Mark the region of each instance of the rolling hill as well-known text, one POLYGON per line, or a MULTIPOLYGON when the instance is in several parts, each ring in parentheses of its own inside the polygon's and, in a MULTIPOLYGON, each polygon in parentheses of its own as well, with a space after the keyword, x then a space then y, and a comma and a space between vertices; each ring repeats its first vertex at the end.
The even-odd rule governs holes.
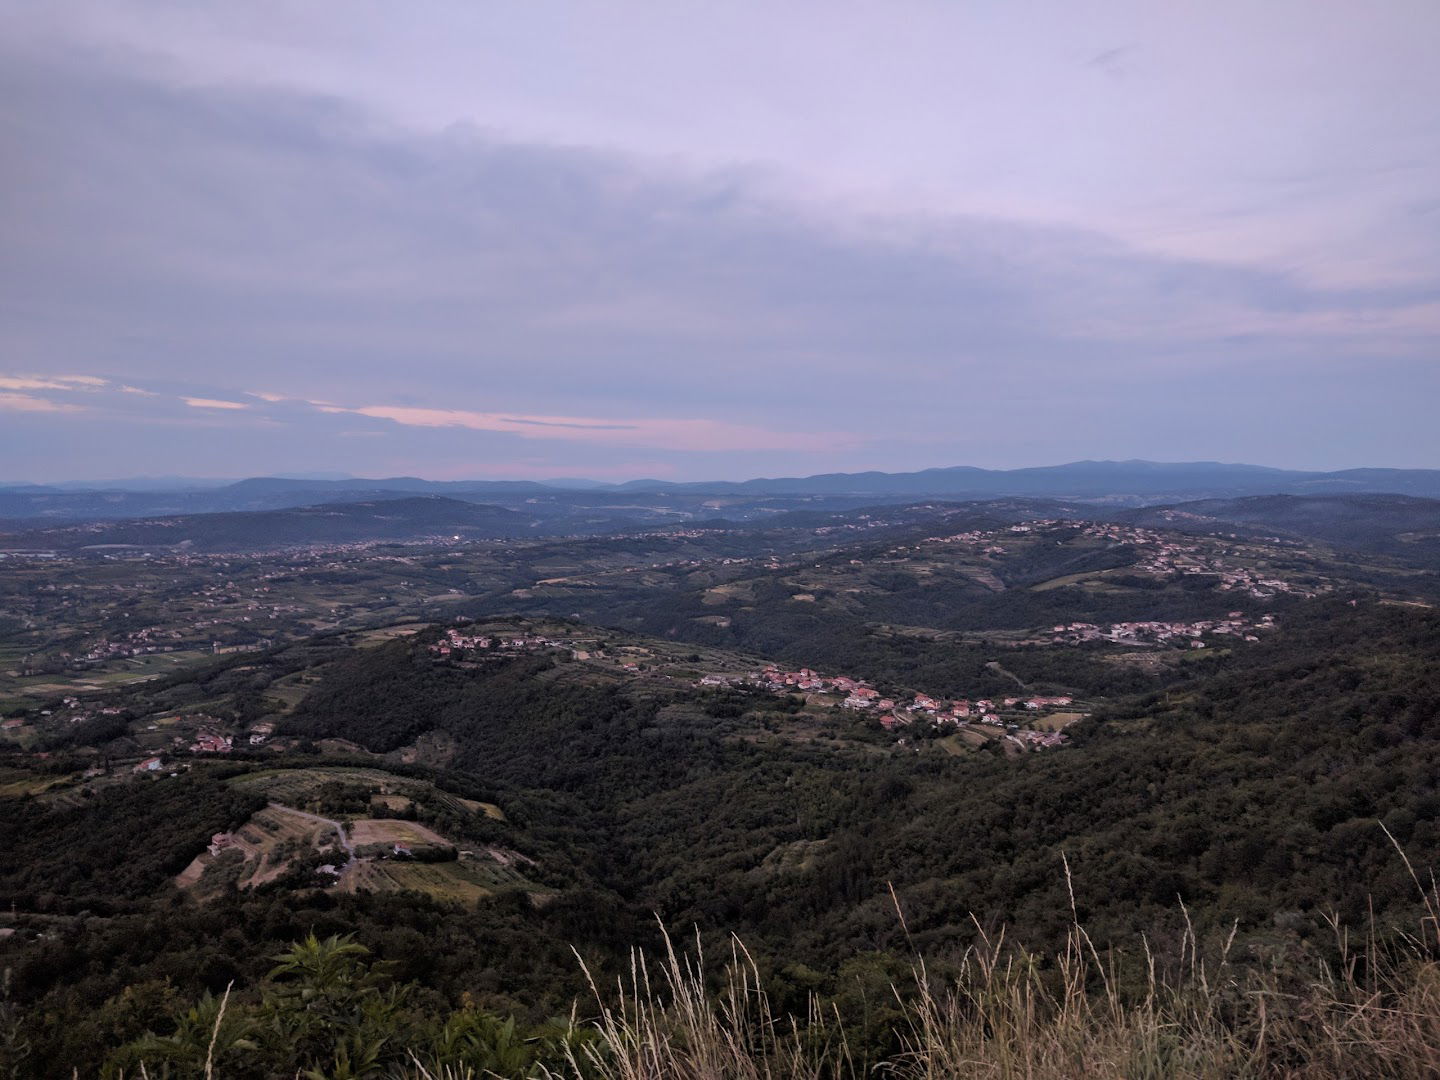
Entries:
POLYGON ((674 483, 641 479, 620 486, 637 491, 699 491, 728 492, 962 496, 966 497, 1023 496, 1100 499, 1112 498, 1151 502, 1168 497, 1218 497, 1277 492, 1314 493, 1391 492, 1425 496, 1440 495, 1440 470, 1412 469, 1361 469, 1327 472, 1288 470, 1251 465, 1210 462, 1169 463, 1138 461, 1084 461, 1052 466, 998 470, 961 466, 902 473, 871 472, 825 474, 794 478, 755 479, 741 482, 674 483))
POLYGON ((470 503, 436 496, 422 496, 378 501, 332 504, 280 510, 181 515, 114 522, 99 522, 17 532, 0 538, 0 547, 72 550, 112 547, 175 547, 183 545, 202 551, 255 550, 314 544, 349 543, 378 540, 401 540, 440 534, 472 539, 535 536, 539 518, 497 506, 470 503))
POLYGON ((1323 472, 1210 462, 1086 461, 1051 466, 998 470, 959 466, 890 473, 877 471, 728 481, 675 482, 649 479, 610 484, 587 481, 435 481, 412 477, 327 479, 255 477, 213 487, 177 479, 170 489, 60 486, 0 484, 0 518, 78 520, 293 508, 333 502, 371 501, 429 495, 500 505, 529 512, 569 516, 590 511, 613 512, 632 517, 678 512, 700 517, 712 513, 711 499, 760 500, 759 509, 770 511, 764 499, 869 499, 877 501, 922 497, 981 499, 1001 497, 1073 498, 1128 506, 1281 493, 1301 495, 1388 493, 1440 498, 1440 470, 1370 468, 1323 472))
POLYGON ((1440 500, 1392 494, 1356 494, 1313 496, 1278 494, 1229 499, 1205 500, 1120 512, 1115 517, 1137 525, 1193 531, 1240 526, 1277 535, 1313 540, 1345 547, 1420 557, 1440 555, 1440 500))

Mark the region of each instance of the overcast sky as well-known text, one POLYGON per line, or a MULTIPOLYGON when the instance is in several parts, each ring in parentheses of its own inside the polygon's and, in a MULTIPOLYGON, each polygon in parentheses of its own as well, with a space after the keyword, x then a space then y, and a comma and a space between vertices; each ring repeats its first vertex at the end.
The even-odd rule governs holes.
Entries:
POLYGON ((1440 7, 1434 0, 1305 0, 745 2, 248 0, 242 5, 163 0, 0 0, 0 481, 152 475, 237 476, 327 470, 374 476, 692 479, 964 464, 1007 468, 1088 458, 1209 459, 1299 467, 1440 466, 1440 7))

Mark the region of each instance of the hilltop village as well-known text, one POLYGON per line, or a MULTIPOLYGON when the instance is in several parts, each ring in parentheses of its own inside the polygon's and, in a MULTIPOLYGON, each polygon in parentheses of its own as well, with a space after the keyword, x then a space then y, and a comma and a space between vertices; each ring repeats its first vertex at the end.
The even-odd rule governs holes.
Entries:
MULTIPOLYGON (((1224 558, 1225 552, 1218 552, 1197 542, 1183 540, 1173 534, 1137 527, 1105 523, 1087 523, 1083 530, 1085 535, 1121 544, 1133 545, 1144 554, 1134 567, 1135 571, 1162 577, 1173 575, 1213 575, 1219 578, 1218 589, 1239 592, 1257 599, 1266 599, 1282 594, 1311 598, 1330 590, 1328 585, 1308 585, 1261 574, 1251 568, 1232 564, 1224 558)), ((1027 525, 1013 526, 1012 531, 1030 529, 1027 525)), ((1270 537, 1269 543, 1280 545, 1286 542, 1270 537)))
MULTIPOLYGON (((773 665, 748 678, 750 682, 778 694, 806 692, 808 704, 831 704, 877 716, 880 727, 891 732, 922 722, 958 728, 976 722, 1004 730, 1011 741, 1028 748, 1041 749, 1063 745, 1067 737, 1060 731, 1035 730, 1022 726, 1018 718, 1073 705, 1072 696, 1037 696, 968 700, 937 699, 920 692, 896 697, 886 697, 863 681, 845 676, 826 676, 805 667, 797 671, 783 671, 773 665)), ((709 676, 700 683, 720 686, 723 677, 709 676)))
MULTIPOLYGON (((1121 524, 1050 519, 1040 519, 990 530, 972 530, 949 535, 932 535, 921 543, 968 546, 975 555, 1004 558, 1009 552, 1003 541, 1008 537, 1045 536, 1072 531, 1084 537, 1135 549, 1139 557, 1128 571, 1161 579, 1203 575, 1216 577, 1219 591, 1239 593, 1260 600, 1282 595, 1309 599, 1331 590, 1329 583, 1292 580, 1261 572, 1248 564, 1253 557, 1239 542, 1212 537, 1191 539, 1179 534, 1121 524)), ((894 556, 922 550, 920 545, 893 547, 887 554, 894 556)), ((1280 547, 1301 545, 1275 538, 1267 538, 1265 544, 1280 547)))
POLYGON ((1256 619, 1245 619, 1243 612, 1230 612, 1224 620, 1196 620, 1187 622, 1133 621, 1101 625, 1085 622, 1074 622, 1053 626, 1052 642, 1056 644, 1078 644, 1086 642, 1106 642, 1128 645, 1168 644, 1187 643, 1192 648, 1205 648, 1207 643, 1201 639, 1207 634, 1240 638, 1248 642, 1259 642, 1259 632, 1273 630, 1276 625, 1276 616, 1268 613, 1256 619))
MULTIPOLYGON (((910 691, 888 697, 862 679, 845 676, 828 676, 805 667, 791 672, 771 663, 750 672, 705 674, 692 681, 699 688, 749 687, 780 695, 802 694, 807 706, 838 707, 872 720, 882 730, 893 733, 923 723, 939 729, 957 729, 976 722, 1002 731, 1010 742, 1027 750, 1060 747, 1068 740, 1062 731, 1035 729, 1022 722, 1028 717, 1049 715, 1075 704, 1072 696, 1025 696, 948 700, 910 691)), ((604 653, 572 640, 540 635, 472 634, 450 627, 442 640, 428 647, 435 656, 445 660, 476 652, 507 653, 553 649, 566 650, 576 659, 588 661, 604 659, 604 653)), ((1083 717, 1083 713, 1056 714, 1059 727, 1083 717)), ((621 660, 619 666, 631 675, 642 672, 641 664, 621 660)))

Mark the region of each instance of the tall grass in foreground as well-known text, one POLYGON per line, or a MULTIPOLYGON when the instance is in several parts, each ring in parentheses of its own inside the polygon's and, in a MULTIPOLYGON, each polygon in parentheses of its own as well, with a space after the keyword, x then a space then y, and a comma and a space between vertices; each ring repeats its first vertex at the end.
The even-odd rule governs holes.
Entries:
MULTIPOLYGON (((1283 1077, 1416 1080, 1440 1077, 1440 967, 1435 960, 1437 942, 1411 938, 1402 954, 1365 976, 1338 931, 1343 957, 1339 972, 1319 967, 1311 976, 1233 968, 1223 955, 1212 967, 1202 960, 1193 935, 1185 940, 1185 965, 1176 976, 1162 977, 1155 957, 1145 957, 1151 976, 1137 993, 1117 989, 1114 957, 1098 952, 1078 926, 1059 957, 1039 957, 998 938, 984 938, 964 958, 958 979, 940 988, 917 962, 913 987, 895 988, 903 1015, 900 1052, 879 1063, 866 1063, 852 1050, 844 1025, 816 1001, 804 1017, 781 1017, 772 1009, 753 961, 735 940, 720 993, 708 990, 699 949, 682 957, 670 942, 656 968, 636 954, 628 977, 609 992, 594 986, 597 1039, 572 1041, 552 1062, 513 1072, 476 1071, 426 1054, 397 1072, 405 1080, 478 1080, 500 1076, 529 1076, 555 1080, 838 1080, 868 1076, 908 1080, 945 1080, 974 1077, 1001 1080, 1169 1080, 1182 1078, 1283 1077)), ((203 1076, 224 1079, 207 1061, 203 1076)), ((305 1073, 316 1080, 337 1080, 324 1073, 305 1073)))
MULTIPOLYGON (((816 1003, 805 1018, 776 1017, 752 961, 736 941, 722 992, 707 991, 698 954, 683 959, 669 944, 656 974, 643 957, 636 957, 628 980, 609 993, 596 989, 598 1040, 566 1051, 565 1060, 534 1073, 554 1080, 823 1080, 867 1076, 913 1080, 984 1078, 1037 1080, 1285 1077, 1417 1080, 1440 1076, 1440 972, 1431 942, 1417 940, 1385 970, 1363 978, 1349 953, 1338 973, 1320 970, 1298 984, 1292 973, 1242 973, 1222 957, 1212 968, 1201 960, 1193 936, 1186 939, 1187 964, 1177 977, 1162 978, 1153 957, 1147 959, 1152 976, 1140 992, 1128 995, 1115 988, 1113 963, 1076 928, 1065 951, 1050 963, 998 939, 985 939, 969 953, 954 984, 938 988, 919 964, 911 993, 896 989, 905 1016, 901 1052, 880 1063, 863 1064, 850 1047, 843 1024, 816 1003)), ((411 1080, 472 1080, 482 1074, 418 1060, 404 1075, 411 1080)))
MULTIPOLYGON (((1440 892, 1415 879, 1426 909, 1417 932, 1385 948, 1369 933, 1363 950, 1355 950, 1344 927, 1331 919, 1339 963, 1316 964, 1312 972, 1239 966, 1230 960, 1233 936, 1205 957, 1189 921, 1176 955, 1160 960, 1142 940, 1140 988, 1122 990, 1117 953, 1099 951, 1076 919, 1062 953, 1041 957, 983 931, 960 963, 958 975, 940 986, 917 957, 913 986, 894 988, 903 1017, 899 1052, 876 1064, 859 1060, 837 1015, 814 1001, 805 1017, 779 1017, 772 1009, 755 963, 738 940, 733 941, 721 992, 708 992, 699 947, 683 958, 668 938, 656 973, 644 956, 634 956, 628 978, 608 992, 593 984, 599 1040, 571 1045, 563 1061, 536 1074, 557 1080, 826 1080, 870 1076, 908 1080, 983 1078, 1037 1080, 1289 1077, 1415 1080, 1440 1077, 1440 892)), ((475 1074, 415 1062, 409 1080, 469 1080, 475 1074)))
MULTIPOLYGON (((628 973, 612 988, 591 984, 590 1021, 571 1021, 569 1032, 520 1064, 479 1069, 434 1047, 414 1051, 400 1068, 304 1073, 315 1080, 386 1076, 410 1080, 478 1080, 499 1077, 581 1080, 945 1080, 974 1077, 1001 1080, 1165 1080, 1191 1078, 1391 1078, 1405 1080, 1440 1077, 1440 886, 1423 887, 1410 869, 1425 907, 1417 932, 1380 942, 1372 928, 1358 950, 1338 920, 1329 920, 1335 947, 1330 959, 1256 966, 1231 961, 1234 936, 1206 951, 1188 922, 1177 947, 1160 956, 1143 940, 1129 953, 1098 950, 1074 914, 1066 945, 1057 955, 1037 955, 977 925, 977 941, 943 980, 933 976, 917 953, 911 985, 892 987, 898 1024, 887 1056, 876 1062, 859 1051, 836 1010, 813 998, 805 1016, 778 1015, 762 983, 758 966, 739 940, 733 938, 717 992, 708 978, 700 943, 682 954, 667 934, 663 955, 654 960, 634 953, 628 973)), ((207 1052, 203 1073, 207 1080, 225 1079, 207 1052)), ((221 1030, 223 1001, 210 1044, 221 1030)))

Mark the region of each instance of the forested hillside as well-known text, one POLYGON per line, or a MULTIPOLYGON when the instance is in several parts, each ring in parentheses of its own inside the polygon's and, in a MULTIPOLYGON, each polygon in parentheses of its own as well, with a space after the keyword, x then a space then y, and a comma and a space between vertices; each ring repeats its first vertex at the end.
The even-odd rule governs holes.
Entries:
MULTIPOLYGON (((1440 863, 1440 619, 1424 609, 1332 598, 1295 605, 1274 637, 1164 673, 1073 727, 1070 746, 1042 754, 941 754, 916 730, 898 745, 857 733, 844 741, 795 729, 795 701, 739 689, 697 690, 661 675, 631 683, 555 654, 500 656, 471 665, 436 662, 437 630, 354 651, 314 651, 311 669, 280 663, 309 688, 280 727, 299 746, 343 737, 362 761, 497 804, 505 819, 463 822, 427 795, 407 813, 468 842, 509 847, 535 863, 531 884, 470 906, 417 894, 319 891, 295 874, 195 906, 168 883, 214 832, 233 828, 259 805, 247 778, 314 768, 313 755, 195 770, 189 778, 101 786, 83 800, 1 799, 11 855, 0 868, 0 901, 30 913, 4 943, 13 1000, 26 1004, 31 1074, 60 1076, 149 1031, 164 1032, 184 1002, 235 983, 242 1002, 257 992, 272 955, 306 934, 352 934, 423 1002, 453 1004, 467 993, 493 1011, 537 1024, 584 989, 570 945, 602 972, 622 970, 630 945, 656 942, 652 912, 667 926, 719 943, 738 932, 763 965, 777 1004, 801 1010, 810 992, 838 1002, 878 1055, 899 1049, 849 989, 860 970, 875 994, 903 974, 915 949, 943 968, 1001 925, 1035 948, 1062 949, 1077 913, 1097 947, 1169 940, 1188 920, 1206 940, 1234 932, 1234 962, 1254 966, 1279 950, 1317 947, 1332 912, 1385 938, 1415 917, 1416 889, 1381 822, 1421 868, 1440 863), (437 742, 450 748, 442 766, 383 764, 403 749, 437 742)), ((326 815, 356 807, 341 773, 308 804, 326 815)))

